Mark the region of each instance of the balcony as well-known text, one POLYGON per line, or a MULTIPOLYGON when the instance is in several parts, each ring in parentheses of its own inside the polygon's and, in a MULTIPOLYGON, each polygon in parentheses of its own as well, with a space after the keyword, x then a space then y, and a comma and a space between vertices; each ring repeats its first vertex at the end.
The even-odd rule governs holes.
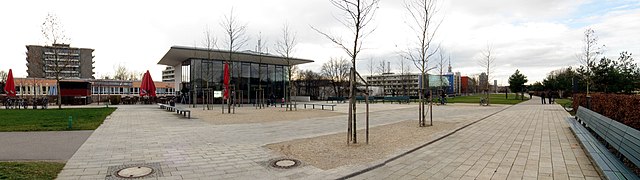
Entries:
POLYGON ((67 67, 74 68, 78 68, 81 66, 78 64, 59 64, 56 66, 56 64, 45 64, 45 66, 49 67, 61 67, 65 68, 67 67))
MULTIPOLYGON (((58 58, 57 61, 67 62, 68 61, 74 62, 78 62, 81 60, 77 59, 73 59, 63 58, 58 58)), ((56 61, 56 59, 54 58, 45 58, 45 61, 56 61)))

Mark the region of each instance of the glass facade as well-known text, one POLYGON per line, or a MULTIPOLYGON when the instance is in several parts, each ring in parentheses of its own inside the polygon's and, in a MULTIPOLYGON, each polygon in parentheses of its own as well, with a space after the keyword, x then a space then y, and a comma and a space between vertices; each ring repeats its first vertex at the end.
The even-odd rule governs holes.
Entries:
MULTIPOLYGON (((241 102, 237 103, 255 103, 261 88, 265 98, 275 97, 277 99, 283 98, 287 92, 285 91, 288 79, 287 66, 268 64, 263 64, 243 62, 230 62, 230 83, 229 87, 241 102)), ((223 66, 224 61, 218 60, 196 59, 190 59, 182 63, 182 88, 181 93, 186 93, 191 97, 196 96, 198 102, 201 102, 205 95, 214 91, 223 91, 223 66)), ((217 102, 221 101, 218 98, 217 102)))

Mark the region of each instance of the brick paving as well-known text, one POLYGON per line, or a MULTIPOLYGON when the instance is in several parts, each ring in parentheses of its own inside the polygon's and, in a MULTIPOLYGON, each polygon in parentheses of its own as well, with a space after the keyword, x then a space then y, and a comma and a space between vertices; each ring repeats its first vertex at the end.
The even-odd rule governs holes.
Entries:
POLYGON ((389 163, 381 167, 357 176, 352 179, 601 179, 581 148, 564 120, 569 115, 559 105, 541 105, 539 97, 511 107, 506 110, 477 123, 450 136, 419 150, 389 163))
MULTIPOLYGON (((281 156, 261 146, 272 143, 343 132, 346 125, 346 115, 289 121, 247 124, 213 125, 196 119, 186 119, 159 109, 155 105, 141 106, 120 106, 89 138, 68 162, 57 178, 62 179, 106 179, 108 167, 131 164, 159 163, 163 172, 163 176, 152 179, 334 179, 366 168, 374 164, 345 166, 329 170, 322 170, 309 165, 285 170, 267 167, 267 161, 281 156)), ((526 103, 508 109, 439 141, 384 166, 356 177, 362 179, 384 179, 393 178, 428 179, 476 177, 481 178, 497 178, 528 177, 541 179, 545 177, 566 178, 580 177, 584 178, 598 177, 562 118, 569 116, 558 106, 545 106, 526 103)), ((507 106, 480 107, 473 105, 451 105, 435 107, 433 119, 456 121, 476 120, 505 108, 507 106)), ((415 104, 406 107, 372 113, 372 126, 387 124, 415 118, 415 104)), ((228 113, 220 116, 234 116, 228 113)))

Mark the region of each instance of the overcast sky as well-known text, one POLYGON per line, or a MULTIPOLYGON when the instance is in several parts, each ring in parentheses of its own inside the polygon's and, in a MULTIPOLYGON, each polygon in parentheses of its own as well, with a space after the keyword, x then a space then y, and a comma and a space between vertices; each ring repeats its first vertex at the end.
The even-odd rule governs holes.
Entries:
MULTIPOLYGON (((255 49, 256 36, 261 32, 272 50, 280 38, 282 25, 287 22, 297 34, 298 44, 293 55, 299 58, 312 59, 314 63, 302 65, 301 69, 319 70, 321 65, 333 57, 346 57, 345 53, 319 34, 313 31, 310 26, 349 38, 345 28, 335 19, 343 16, 326 0, 253 0, 181 1, 5 1, 0 9, 0 70, 7 71, 12 68, 16 77, 26 77, 25 45, 43 45, 45 42, 41 32, 41 26, 48 12, 57 15, 72 46, 95 49, 94 56, 96 77, 113 73, 114 66, 121 64, 132 70, 142 72, 150 69, 154 80, 160 81, 162 66, 156 63, 174 45, 203 47, 204 31, 208 28, 218 37, 218 46, 223 47, 223 32, 220 26, 221 19, 233 9, 238 19, 247 26, 248 43, 243 49, 255 49)), ((436 37, 446 53, 450 55, 453 71, 458 71, 465 75, 474 75, 482 72, 479 62, 481 52, 490 43, 496 56, 495 77, 499 84, 507 84, 507 79, 517 68, 529 78, 529 83, 542 80, 549 71, 578 64, 576 55, 583 44, 581 40, 585 28, 593 28, 599 38, 599 44, 606 46, 604 56, 615 59, 621 51, 630 51, 636 60, 640 51, 640 0, 448 0, 441 2, 440 15, 444 19, 436 37)), ((401 0, 381 0, 375 18, 369 26, 376 30, 367 38, 357 67, 362 74, 368 74, 367 63, 372 60, 391 60, 392 71, 398 71, 399 53, 413 44, 414 33, 404 21, 409 17, 401 0)))

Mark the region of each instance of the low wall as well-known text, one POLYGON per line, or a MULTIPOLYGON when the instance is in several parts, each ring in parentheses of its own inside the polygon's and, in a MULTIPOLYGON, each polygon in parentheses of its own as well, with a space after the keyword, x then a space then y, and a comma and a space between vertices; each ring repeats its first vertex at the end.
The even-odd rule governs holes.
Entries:
POLYGON ((310 102, 310 96, 292 96, 291 99, 292 101, 303 102, 310 102))

